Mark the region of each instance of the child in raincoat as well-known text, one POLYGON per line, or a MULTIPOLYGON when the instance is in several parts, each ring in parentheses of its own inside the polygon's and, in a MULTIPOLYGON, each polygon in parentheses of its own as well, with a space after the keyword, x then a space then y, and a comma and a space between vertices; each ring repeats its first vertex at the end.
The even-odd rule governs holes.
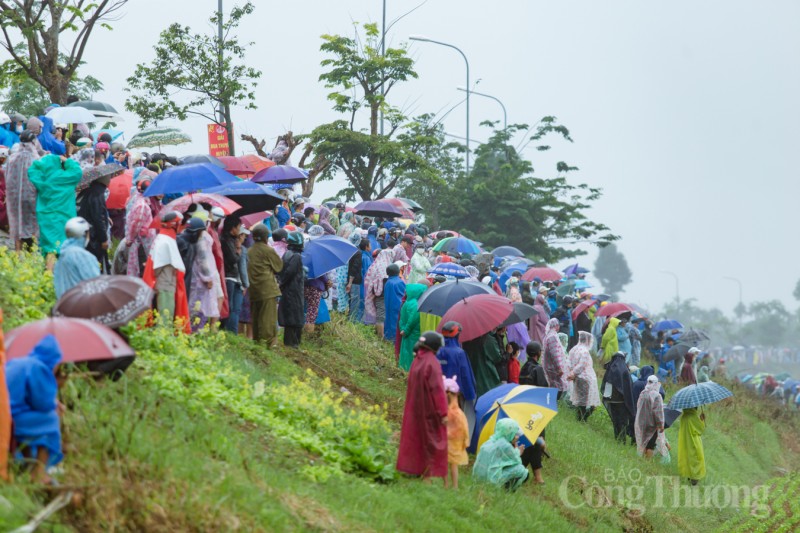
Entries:
POLYGON ((469 444, 469 434, 466 416, 459 406, 458 400, 460 388, 457 382, 457 376, 450 378, 443 377, 445 390, 448 401, 447 429, 448 449, 448 464, 449 476, 445 478, 445 488, 448 488, 448 480, 451 482, 453 489, 458 489, 458 470, 459 466, 468 464, 468 456, 466 450, 469 444))
POLYGON ((518 423, 512 419, 507 418, 497 421, 493 436, 480 447, 473 469, 473 477, 477 480, 488 482, 508 489, 513 491, 520 487, 528 478, 529 474, 527 469, 523 466, 521 456, 525 448, 524 444, 517 447, 518 435, 521 431, 518 423))

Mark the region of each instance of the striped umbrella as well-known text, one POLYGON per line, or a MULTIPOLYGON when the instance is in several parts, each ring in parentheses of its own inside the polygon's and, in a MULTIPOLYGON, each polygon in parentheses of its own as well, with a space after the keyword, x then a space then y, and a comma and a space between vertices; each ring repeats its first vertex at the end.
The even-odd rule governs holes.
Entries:
POLYGON ((733 397, 733 393, 724 387, 714 382, 710 381, 697 384, 690 385, 681 389, 673 395, 667 407, 671 409, 680 410, 690 408, 694 408, 699 406, 717 402, 729 397, 733 397))
POLYGON ((512 383, 499 386, 487 392, 478 399, 475 409, 476 413, 476 426, 472 436, 470 451, 477 453, 479 449, 494 433, 497 421, 506 418, 511 418, 519 424, 523 434, 519 442, 531 447, 550 421, 556 416, 558 411, 557 400, 558 390, 553 388, 537 387, 526 385, 517 385, 512 383))
POLYGON ((433 248, 434 251, 444 251, 450 253, 468 253, 474 255, 481 253, 480 248, 476 242, 464 237, 449 237, 439 241, 433 248))
POLYGON ((176 128, 166 127, 157 127, 142 130, 134 135, 128 143, 127 148, 141 148, 158 147, 160 151, 162 145, 175 146, 193 141, 189 135, 176 128))

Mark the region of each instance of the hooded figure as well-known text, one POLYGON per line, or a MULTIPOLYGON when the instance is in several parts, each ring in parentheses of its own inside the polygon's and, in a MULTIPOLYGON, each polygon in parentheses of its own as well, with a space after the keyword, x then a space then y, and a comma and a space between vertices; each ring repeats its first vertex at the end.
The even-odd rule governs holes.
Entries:
POLYGON ((600 348, 603 353, 603 362, 607 361, 619 351, 619 344, 617 332, 617 327, 621 321, 618 318, 612 317, 609 321, 606 331, 603 333, 600 348))
POLYGON ((475 379, 476 389, 476 393, 478 397, 501 384, 501 380, 496 367, 503 361, 503 357, 501 353, 497 342, 493 335, 487 333, 480 337, 463 343, 463 349, 467 354, 475 379))
POLYGON ((542 364, 549 386, 559 390, 559 397, 567 390, 566 373, 566 354, 565 349, 558 337, 559 323, 559 319, 551 318, 546 327, 543 349, 542 364))
POLYGON ((329 235, 336 235, 336 231, 332 225, 330 219, 331 212, 329 208, 322 206, 319 212, 319 220, 318 225, 322 227, 324 234, 329 235))
POLYGON ((698 383, 702 383, 711 381, 710 380, 709 373, 709 367, 707 366, 703 366, 699 369, 697 379, 698 383))
POLYGON ((432 268, 429 260, 424 254, 424 249, 420 246, 416 248, 416 249, 411 259, 411 271, 408 278, 409 283, 421 283, 426 279, 428 270, 432 268))
POLYGON ((660 394, 660 382, 656 376, 647 377, 647 383, 638 400, 634 427, 638 453, 651 458, 655 449, 659 433, 664 430, 664 411, 663 400, 660 394))
POLYGON ((443 376, 455 376, 461 393, 467 402, 473 402, 477 399, 475 388, 475 379, 466 352, 462 349, 458 339, 458 332, 454 332, 452 335, 443 330, 444 340, 444 345, 437 353, 437 358, 442 368, 442 372, 443 376))
POLYGON ((378 232, 378 226, 370 226, 367 237, 370 243, 371 250, 376 251, 381 249, 380 243, 379 243, 377 238, 378 232))
POLYGON ((634 324, 629 322, 626 327, 630 340, 631 345, 630 364, 635 366, 639 366, 641 357, 641 348, 642 336, 640 331, 634 324))
POLYGON ((632 426, 634 421, 635 407, 633 402, 632 385, 630 374, 625 361, 625 354, 618 352, 603 366, 606 370, 601 388, 603 403, 612 421, 615 438, 624 442, 628 435, 633 436, 632 426))
MULTIPOLYGON (((37 138, 43 150, 47 151, 56 156, 61 156, 66 154, 66 150, 64 140, 60 141, 56 139, 52 132, 54 129, 54 123, 52 119, 46 116, 42 116, 37 119, 41 125, 41 131, 37 138)), ((31 118, 28 123, 29 129, 34 118, 31 118)))
MULTIPOLYGON (((392 250, 382 250, 369 268, 364 278, 365 310, 364 317, 364 323, 368 325, 375 324, 378 320, 379 310, 377 306, 385 309, 384 286, 384 280, 388 277, 387 268, 392 262, 392 258, 393 254, 392 250)), ((383 324, 385 320, 385 312, 380 323, 383 324)))
MULTIPOLYGON (((632 383, 633 404, 638 405, 639 398, 647 383, 647 379, 651 376, 655 374, 655 370, 653 366, 643 366, 639 371, 639 379, 632 383)), ((662 386, 660 390, 661 399, 665 398, 665 393, 662 386)))
POLYGON ((579 420, 584 421, 600 403, 597 379, 590 352, 594 339, 590 332, 578 331, 579 340, 577 345, 570 350, 569 357, 570 373, 568 379, 574 384, 570 397, 572 404, 577 407, 579 420))
POLYGON ((143 280, 157 293, 157 309, 161 314, 160 318, 163 325, 171 327, 176 319, 182 320, 182 328, 187 334, 191 332, 185 277, 186 268, 178 248, 176 231, 180 222, 180 215, 175 212, 169 212, 162 217, 161 228, 153 243, 143 274, 143 280))
POLYGON ((67 221, 77 216, 75 190, 82 177, 82 171, 78 163, 70 159, 63 161, 57 155, 48 155, 33 162, 28 171, 28 178, 37 190, 36 203, 36 216, 39 227, 39 241, 40 251, 45 255, 58 252, 61 245, 65 240, 64 228, 67 221))
POLYGON ((680 374, 680 382, 686 385, 693 384, 697 384, 697 378, 694 369, 694 362, 696 355, 700 350, 696 348, 691 348, 684 356, 684 362, 680 374))
POLYGON ((418 300, 427 288, 424 284, 408 284, 405 289, 406 299, 400 311, 399 330, 402 337, 399 361, 399 366, 405 370, 409 371, 413 358, 413 348, 420 335, 420 314, 418 308, 418 300))
POLYGON ((704 420, 698 413, 697 408, 688 408, 683 410, 679 424, 678 451, 678 472, 681 477, 693 480, 693 484, 706 476, 706 471, 702 438, 706 426, 704 420))
POLYGON ((528 478, 528 470, 523 466, 520 451, 513 443, 521 429, 517 422, 509 418, 505 418, 497 421, 494 434, 479 449, 473 469, 473 478, 512 490, 519 488, 528 478))
POLYGON ((92 226, 87 250, 96 257, 101 266, 101 271, 106 274, 110 273, 107 248, 109 243, 109 216, 106 206, 105 195, 111 177, 103 177, 94 181, 77 196, 78 207, 78 215, 84 218, 92 226))
POLYGON ((384 330, 384 338, 389 341, 396 341, 398 324, 401 312, 402 303, 406 290, 406 283, 399 277, 400 271, 399 267, 395 264, 391 264, 385 268, 388 276, 383 289, 385 311, 384 330))
POLYGON ((253 338, 254 342, 266 341, 267 346, 272 346, 277 338, 277 299, 281 294, 276 279, 277 273, 281 271, 283 263, 277 252, 267 244, 268 230, 262 223, 253 227, 252 232, 254 243, 248 252, 248 262, 247 269, 250 283, 249 294, 251 308, 253 331, 253 338))
POLYGON ((616 329, 619 349, 617 350, 626 354, 626 361, 629 365, 633 364, 631 360, 632 349, 632 345, 629 333, 627 328, 629 323, 626 323, 625 326, 618 326, 616 329))
POLYGON ((284 327, 284 345, 294 347, 300 344, 303 327, 305 323, 304 303, 303 299, 305 274, 302 262, 302 254, 303 246, 302 235, 297 232, 293 232, 287 237, 288 249, 283 257, 282 268, 278 276, 281 295, 278 307, 278 324, 284 327))
POLYGON ((6 192, 6 205, 9 224, 10 237, 16 241, 31 239, 38 234, 38 224, 36 218, 36 190, 28 175, 28 171, 32 164, 39 156, 34 143, 35 137, 29 132, 24 132, 21 136, 21 143, 17 151, 11 154, 6 163, 5 170, 6 192))
POLYGON ((535 299, 534 309, 536 311, 534 315, 530 317, 528 330, 530 339, 532 341, 543 343, 546 326, 549 320, 549 316, 546 310, 546 300, 542 294, 538 294, 535 299))
POLYGON ((6 375, 13 426, 13 435, 19 446, 30 450, 33 457, 38 457, 40 447, 48 452, 47 467, 58 464, 62 458, 60 424, 57 408, 57 397, 58 385, 53 371, 61 361, 62 353, 54 336, 48 334, 38 343, 27 357, 10 360, 6 365, 6 375))

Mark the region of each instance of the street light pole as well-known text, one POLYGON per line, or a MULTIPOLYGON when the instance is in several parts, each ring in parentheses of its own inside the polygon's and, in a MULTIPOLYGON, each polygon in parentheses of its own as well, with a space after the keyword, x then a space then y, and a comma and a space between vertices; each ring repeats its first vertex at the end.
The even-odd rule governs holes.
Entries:
POLYGON ((738 311, 739 309, 738 318, 739 325, 740 331, 742 326, 742 317, 744 309, 743 306, 743 288, 741 280, 735 277, 723 276, 723 280, 724 279, 737 283, 739 292, 739 300, 738 311))
POLYGON ((661 270, 661 273, 669 275, 675 278, 675 292, 676 304, 679 312, 680 311, 680 307, 679 284, 679 280, 678 275, 671 271, 661 270))
POLYGON ((508 128, 507 127, 507 112, 505 107, 501 100, 496 97, 484 93, 473 91, 467 89, 462 87, 458 87, 457 90, 464 92, 470 93, 476 95, 483 96, 491 99, 497 102, 501 106, 503 113, 504 118, 503 119, 504 125, 504 129, 508 128))
MULTIPOLYGON (((420 36, 413 35, 409 37, 410 40, 424 42, 428 42, 451 48, 459 52, 465 61, 466 69, 466 87, 470 88, 469 64, 466 56, 463 51, 454 45, 420 36)), ((469 145, 470 135, 470 91, 466 91, 466 96, 466 158, 466 173, 469 174, 470 166, 470 149, 469 145)))

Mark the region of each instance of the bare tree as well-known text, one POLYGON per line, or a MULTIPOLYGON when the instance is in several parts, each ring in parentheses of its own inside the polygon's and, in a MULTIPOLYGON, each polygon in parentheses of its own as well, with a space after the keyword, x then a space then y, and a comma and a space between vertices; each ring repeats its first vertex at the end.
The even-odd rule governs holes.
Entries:
POLYGON ((52 102, 62 105, 66 104, 69 85, 81 63, 89 38, 97 25, 111 30, 109 23, 120 19, 120 10, 128 0, 0 0, 0 30, 2 34, 0 45, 12 58, 3 64, 3 72, 15 71, 23 72, 46 90, 52 102))

